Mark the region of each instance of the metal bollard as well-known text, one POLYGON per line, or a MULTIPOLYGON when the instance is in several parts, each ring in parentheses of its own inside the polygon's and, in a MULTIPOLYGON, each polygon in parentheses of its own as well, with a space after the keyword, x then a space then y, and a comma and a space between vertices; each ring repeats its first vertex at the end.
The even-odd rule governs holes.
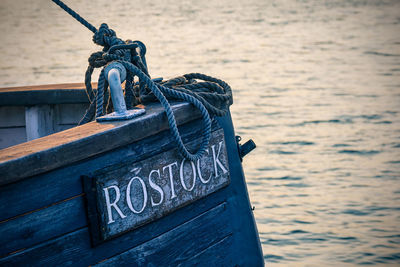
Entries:
POLYGON ((125 67, 121 64, 117 62, 111 62, 105 69, 105 76, 109 84, 112 102, 113 102, 114 112, 97 118, 95 120, 99 122, 103 121, 126 120, 139 116, 145 113, 145 109, 135 108, 127 111, 121 84, 126 78, 126 71, 125 67))

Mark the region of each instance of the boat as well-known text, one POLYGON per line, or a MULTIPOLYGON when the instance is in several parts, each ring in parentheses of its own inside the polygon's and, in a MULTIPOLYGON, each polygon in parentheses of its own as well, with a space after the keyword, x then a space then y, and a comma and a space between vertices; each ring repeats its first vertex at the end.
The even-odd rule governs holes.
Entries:
MULTIPOLYGON (((94 121, 80 126, 76 126, 89 103, 82 83, 9 88, 0 89, 1 136, 0 165, 0 206, 2 211, 0 221, 0 266, 22 265, 41 266, 68 265, 114 265, 126 263, 151 266, 201 265, 206 264, 213 266, 259 266, 264 264, 256 226, 248 196, 241 161, 242 154, 235 135, 230 115, 215 120, 208 154, 194 165, 186 163, 179 154, 169 131, 166 116, 160 104, 145 106, 146 114, 130 120, 98 122, 94 121), (121 196, 109 219, 107 208, 97 206, 95 201, 106 200, 97 193, 107 192, 111 200, 109 206, 115 202, 117 186, 121 196), (141 199, 133 203, 130 210, 126 202, 126 190, 128 181, 141 199), (87 177, 95 177, 104 189, 97 191, 95 186, 84 182, 87 177), (172 173, 175 199, 171 190, 170 173, 172 173), (143 195, 148 189, 147 202, 143 205, 143 195), (166 184, 157 186, 159 176, 166 184), (179 176, 184 172, 188 172, 188 179, 179 176), (89 194, 94 190, 97 194, 89 194)), ((198 141, 200 120, 198 111, 189 103, 177 102, 172 105, 184 141, 195 145, 198 141)))
MULTIPOLYGON (((88 84, 60 84, 4 88, 0 89, 0 208, 0 266, 71 266, 205 266, 264 266, 263 255, 243 172, 242 158, 256 146, 251 140, 243 145, 235 134, 229 108, 223 116, 211 116, 207 132, 206 114, 195 104, 181 99, 168 100, 169 114, 164 103, 155 101, 143 103, 127 109, 121 84, 124 79, 123 68, 114 62, 105 68, 105 76, 110 88, 113 112, 96 117, 93 121, 82 123, 82 115, 87 116, 94 102, 87 95, 88 84), (171 130, 171 113, 178 133, 171 130), (202 153, 191 154, 194 150, 202 153)), ((149 83, 161 88, 162 79, 151 80, 146 78, 149 83)), ((93 93, 99 96, 100 85, 91 82, 89 88, 99 88, 93 93)))

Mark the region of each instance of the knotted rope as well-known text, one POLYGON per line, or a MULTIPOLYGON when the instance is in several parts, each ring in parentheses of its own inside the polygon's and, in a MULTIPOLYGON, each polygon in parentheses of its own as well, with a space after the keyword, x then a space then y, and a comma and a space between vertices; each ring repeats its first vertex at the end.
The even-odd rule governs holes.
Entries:
POLYGON ((210 116, 224 116, 232 102, 232 92, 230 86, 223 81, 200 73, 192 73, 168 80, 156 79, 152 80, 149 74, 145 57, 146 51, 145 45, 139 41, 124 41, 118 38, 115 32, 103 23, 98 30, 60 0, 51 0, 94 33, 93 41, 103 47, 102 51, 92 53, 88 59, 89 65, 85 74, 85 82, 86 90, 90 103, 89 107, 79 124, 87 123, 95 117, 103 116, 106 108, 107 114, 113 110, 109 95, 108 84, 104 72, 104 67, 111 62, 119 62, 127 69, 127 76, 124 90, 127 108, 131 109, 138 104, 159 101, 165 110, 173 137, 177 144, 179 152, 187 159, 195 161, 201 158, 208 146, 211 134, 211 121, 210 116), (173 99, 185 101, 191 103, 200 111, 203 121, 203 128, 202 141, 199 150, 194 154, 188 151, 182 141, 172 109, 168 101, 173 99), (91 78, 95 68, 103 68, 99 75, 97 92, 94 91, 91 85, 91 78))

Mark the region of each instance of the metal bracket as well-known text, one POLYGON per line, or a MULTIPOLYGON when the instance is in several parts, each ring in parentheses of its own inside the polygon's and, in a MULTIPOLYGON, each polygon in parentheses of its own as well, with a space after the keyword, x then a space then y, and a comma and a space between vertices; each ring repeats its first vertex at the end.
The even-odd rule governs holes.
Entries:
POLYGON ((249 140, 242 145, 239 142, 241 141, 241 137, 240 136, 236 136, 236 141, 237 143, 240 160, 243 161, 243 157, 247 155, 249 153, 256 148, 256 145, 252 139, 249 140))
POLYGON ((100 122, 103 121, 128 120, 141 115, 145 113, 145 109, 135 108, 127 111, 126 104, 124 98, 122 89, 121 84, 126 78, 126 71, 125 67, 121 64, 117 62, 113 62, 105 67, 105 76, 110 86, 111 100, 112 98, 113 106, 115 111, 109 114, 96 118, 96 121, 100 122))

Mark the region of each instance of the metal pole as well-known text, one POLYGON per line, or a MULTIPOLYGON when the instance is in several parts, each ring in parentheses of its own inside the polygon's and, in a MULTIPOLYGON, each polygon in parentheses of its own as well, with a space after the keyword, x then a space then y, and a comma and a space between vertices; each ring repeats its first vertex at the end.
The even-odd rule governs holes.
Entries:
POLYGON ((113 62, 105 68, 105 76, 110 86, 110 90, 112 102, 113 102, 114 112, 101 117, 96 118, 97 121, 103 121, 124 120, 131 119, 135 117, 145 113, 144 109, 135 108, 130 110, 127 110, 122 88, 121 84, 126 78, 126 71, 125 67, 121 64, 117 62, 113 62))

